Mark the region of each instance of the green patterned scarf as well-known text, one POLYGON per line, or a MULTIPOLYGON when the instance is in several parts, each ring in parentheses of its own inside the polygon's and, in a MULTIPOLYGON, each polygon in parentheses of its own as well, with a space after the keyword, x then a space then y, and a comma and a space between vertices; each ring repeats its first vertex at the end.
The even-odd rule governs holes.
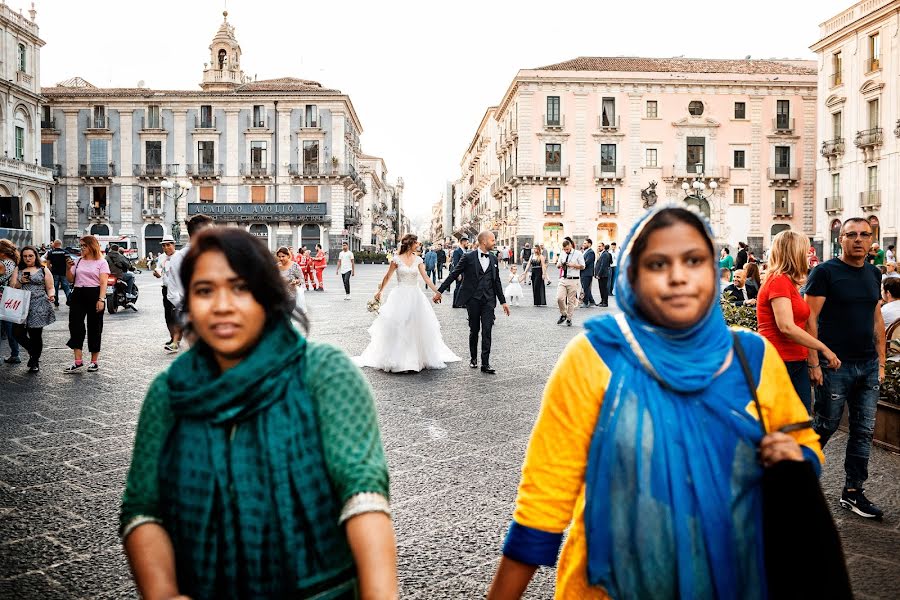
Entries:
POLYGON ((174 544, 180 592, 195 598, 335 598, 352 597, 356 575, 344 530, 338 526, 341 505, 330 482, 323 455, 316 413, 301 381, 306 342, 288 322, 280 321, 268 326, 256 348, 240 364, 221 374, 209 350, 202 342, 176 360, 168 372, 169 400, 177 421, 164 446, 160 471, 165 526, 174 544))

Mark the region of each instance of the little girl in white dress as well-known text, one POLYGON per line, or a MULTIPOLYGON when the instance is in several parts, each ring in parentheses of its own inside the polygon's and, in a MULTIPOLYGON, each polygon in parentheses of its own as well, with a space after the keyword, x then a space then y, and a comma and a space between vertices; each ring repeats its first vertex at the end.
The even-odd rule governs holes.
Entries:
POLYGON ((512 305, 519 306, 523 291, 521 283, 524 277, 520 277, 517 271, 517 265, 510 265, 510 273, 507 286, 504 291, 504 293, 508 301, 512 305))

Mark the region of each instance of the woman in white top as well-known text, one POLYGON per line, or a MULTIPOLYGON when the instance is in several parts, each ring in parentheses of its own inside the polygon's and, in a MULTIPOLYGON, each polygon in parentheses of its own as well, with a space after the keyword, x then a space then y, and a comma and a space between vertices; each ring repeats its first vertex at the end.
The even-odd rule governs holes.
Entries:
POLYGON ((397 284, 379 310, 377 317, 369 329, 370 343, 361 355, 352 359, 358 366, 375 368, 388 372, 403 372, 445 368, 447 363, 461 360, 444 344, 440 331, 440 325, 429 302, 419 289, 420 279, 436 294, 437 289, 425 272, 424 261, 414 253, 418 243, 416 235, 408 234, 402 238, 399 252, 393 259, 375 297, 378 301, 392 276, 396 273, 397 284))

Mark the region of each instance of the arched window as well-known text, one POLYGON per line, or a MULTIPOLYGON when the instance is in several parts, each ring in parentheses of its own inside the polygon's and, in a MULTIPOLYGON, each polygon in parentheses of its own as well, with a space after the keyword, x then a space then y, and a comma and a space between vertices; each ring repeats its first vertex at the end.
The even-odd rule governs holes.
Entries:
POLYGON ((772 225, 771 232, 771 237, 774 238, 777 234, 791 229, 790 224, 776 224, 772 225))
POLYGON ((34 221, 33 206, 30 202, 25 204, 24 209, 24 229, 29 231, 33 231, 33 227, 34 221))
POLYGON ((17 60, 18 70, 25 73, 27 67, 26 58, 26 46, 21 43, 18 46, 17 60))
POLYGON ((227 60, 227 51, 221 48, 218 52, 218 67, 220 70, 224 68, 227 60))
POLYGON ((110 231, 108 225, 104 224, 95 224, 90 228, 90 233, 94 235, 109 235, 110 231))
POLYGON ((708 220, 711 216, 711 210, 709 202, 705 199, 702 199, 692 196, 685 198, 684 202, 686 205, 696 207, 708 220))
POLYGON ((29 152, 29 120, 27 114, 20 108, 15 111, 14 120, 15 143, 14 154, 15 160, 24 161, 29 152))
POLYGON ((158 224, 148 224, 144 230, 144 253, 152 252, 155 256, 162 251, 161 247, 161 243, 164 233, 162 225, 158 224))
POLYGON ((320 243, 320 226, 313 224, 304 224, 301 229, 301 235, 300 246, 314 252, 316 244, 320 243))
POLYGON ((249 228, 249 233, 257 237, 262 241, 268 246, 269 236, 269 229, 267 225, 263 224, 252 224, 249 228))

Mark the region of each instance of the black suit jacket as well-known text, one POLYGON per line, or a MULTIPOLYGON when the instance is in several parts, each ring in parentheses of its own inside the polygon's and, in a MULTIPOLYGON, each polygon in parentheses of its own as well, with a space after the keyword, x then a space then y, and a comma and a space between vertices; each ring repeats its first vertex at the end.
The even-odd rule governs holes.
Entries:
POLYGON ((466 253, 461 247, 457 247, 453 252, 451 256, 451 269, 455 267, 466 253))
POLYGON ((491 287, 500 304, 507 304, 503 291, 496 257, 488 253, 489 264, 487 271, 482 271, 479 259, 479 251, 475 250, 467 253, 455 264, 444 281, 439 288, 439 292, 443 293, 448 290, 451 284, 461 275, 463 276, 462 282, 456 302, 460 305, 465 305, 474 296, 483 277, 488 277, 492 278, 491 287))
MULTIPOLYGON (((724 289, 723 294, 731 293, 731 302, 738 306, 743 306, 744 301, 739 299, 741 297, 735 285, 731 284, 724 289)), ((757 296, 757 289, 753 286, 745 284, 744 289, 747 299, 755 299, 757 296)))
POLYGON ((595 266, 596 254, 592 247, 583 252, 583 258, 585 262, 585 268, 582 272, 582 277, 587 276, 591 276, 594 270, 595 266))
POLYGON ((611 274, 612 255, 608 250, 604 250, 600 255, 595 267, 594 276, 598 278, 609 278, 611 274))
POLYGON ((443 268, 445 266, 446 262, 446 252, 442 249, 437 251, 438 266, 439 268, 443 268))

